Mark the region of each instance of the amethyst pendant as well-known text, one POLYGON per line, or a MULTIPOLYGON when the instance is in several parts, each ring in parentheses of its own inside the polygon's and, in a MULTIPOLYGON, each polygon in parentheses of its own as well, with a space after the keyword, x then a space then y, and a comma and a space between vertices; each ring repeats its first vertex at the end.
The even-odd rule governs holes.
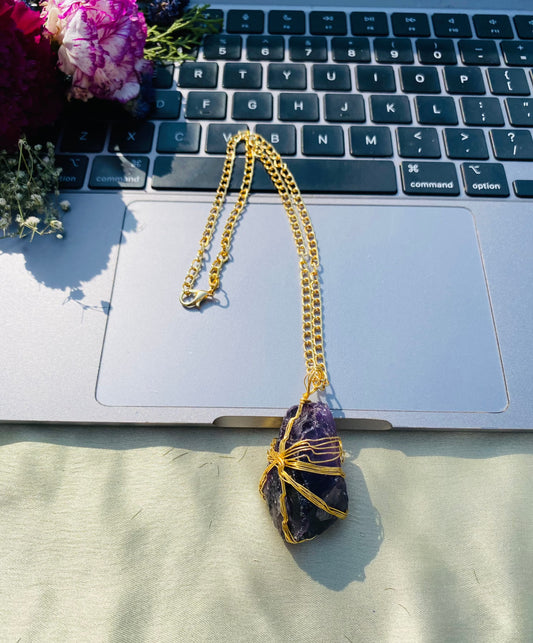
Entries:
POLYGON ((275 525, 287 542, 296 543, 311 539, 323 532, 340 517, 345 517, 348 505, 346 486, 341 467, 342 459, 342 449, 337 433, 333 416, 328 406, 320 402, 304 402, 300 415, 295 419, 283 449, 283 438, 290 420, 297 415, 298 405, 289 409, 280 428, 279 438, 273 442, 269 456, 270 463, 263 477, 260 487, 275 525))

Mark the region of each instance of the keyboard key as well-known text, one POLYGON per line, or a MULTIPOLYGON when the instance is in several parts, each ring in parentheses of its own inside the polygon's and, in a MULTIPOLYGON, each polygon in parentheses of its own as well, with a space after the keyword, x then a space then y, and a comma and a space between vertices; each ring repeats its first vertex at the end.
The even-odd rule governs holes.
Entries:
POLYGON ((513 42, 501 42, 501 48, 503 53, 505 64, 512 66, 533 66, 533 42, 511 41, 513 42))
POLYGON ((267 80, 267 85, 269 89, 295 90, 304 90, 307 88, 306 69, 305 65, 301 64, 279 63, 272 63, 268 65, 267 80))
POLYGON ((346 13, 338 11, 311 11, 309 15, 310 33, 314 35, 345 35, 347 32, 346 13))
POLYGON ((402 157, 425 158, 440 158, 441 154, 437 131, 435 128, 426 128, 398 127, 396 133, 399 153, 402 157))
POLYGON ((371 120, 376 123, 411 123, 412 121, 409 100, 406 96, 396 95, 390 95, 386 96, 380 95, 370 96, 370 108, 371 120))
POLYGON ((485 94, 485 87, 482 74, 480 68, 476 67, 448 67, 444 69, 444 76, 446 91, 451 94, 485 94))
POLYGON ((313 65, 312 70, 312 85, 314 90, 339 91, 351 91, 351 86, 350 69, 347 65, 341 64, 322 64, 320 65, 313 65))
POLYGON ((192 119, 224 119, 226 115, 227 97, 226 93, 222 92, 203 92, 189 91, 186 107, 186 117, 192 119))
POLYGON ((280 36, 248 36, 246 43, 246 55, 249 60, 283 60, 284 56, 284 39, 280 36))
POLYGON ((349 128, 350 148, 351 156, 374 157, 390 157, 393 153, 392 141, 390 128, 384 127, 353 126, 349 128))
POLYGON ((400 165, 403 190, 406 194, 413 195, 424 195, 455 196, 459 194, 459 185, 454 163, 440 162, 412 162, 404 161, 400 165))
MULTIPOLYGON (((223 11, 219 9, 215 9, 207 7, 202 10, 202 17, 206 20, 218 21, 214 23, 211 23, 211 27, 218 32, 222 31, 222 27, 224 15, 223 11)), ((205 22, 199 25, 202 29, 207 29, 207 23, 205 22)))
POLYGON ((302 153, 307 156, 342 156, 344 153, 344 137, 342 128, 340 126, 322 125, 304 125, 302 129, 302 153))
POLYGON ((184 61, 179 68, 178 86, 185 88, 215 88, 217 85, 218 71, 218 67, 217 63, 211 62, 184 61))
POLYGON ((517 180, 513 182, 513 186, 515 193, 518 197, 525 198, 533 198, 533 180, 517 180))
POLYGON ((357 89, 361 92, 394 92, 396 89, 393 68, 388 66, 378 67, 380 66, 364 66, 360 65, 356 67, 356 77, 357 89))
POLYGON ((291 36, 289 39, 289 55, 290 59, 297 62, 306 61, 323 62, 327 60, 328 55, 326 38, 321 36, 313 36, 309 37, 297 36, 291 36))
POLYGON ((150 116, 153 119, 176 119, 179 117, 181 106, 181 99, 182 97, 180 92, 168 90, 155 90, 155 106, 150 116))
POLYGON ((89 187, 95 189, 143 189, 145 186, 149 160, 147 157, 139 156, 98 156, 94 159, 89 181, 89 187))
POLYGON ((78 189, 82 189, 88 164, 88 157, 83 155, 56 155, 55 159, 57 168, 58 166, 62 171, 58 179, 60 190, 78 189))
POLYGON ((417 39, 416 44, 417 54, 419 62, 423 64, 430 64, 455 65, 457 60, 454 43, 450 40, 436 39, 429 39, 417 39))
POLYGON ((498 98, 481 98, 465 97, 460 99, 460 102, 463 120, 466 125, 479 126, 500 126, 504 124, 503 115, 498 98))
POLYGON ((88 121, 80 123, 68 122, 64 129, 61 144, 61 151, 68 152, 99 152, 103 149, 107 133, 107 124, 99 121, 88 121))
POLYGON ((335 62, 370 62, 371 58, 370 50, 370 46, 368 38, 358 37, 353 38, 347 37, 335 37, 331 39, 332 57, 335 62))
POLYGON ((216 34, 205 36, 203 42, 203 49, 205 58, 209 60, 225 59, 226 60, 239 60, 241 56, 242 44, 242 38, 238 35, 220 35, 216 34))
POLYGON ((430 32, 428 19, 426 14, 420 13, 393 13, 391 17, 392 28, 395 36, 429 36, 430 32))
POLYGON ((112 125, 110 140, 108 148, 109 152, 140 153, 146 153, 151 151, 155 127, 153 123, 146 121, 131 120, 123 123, 116 123, 112 125))
POLYGON ((163 122, 159 128, 157 144, 157 153, 194 153, 199 151, 201 128, 199 124, 193 123, 173 123, 163 122))
POLYGON ((498 50, 494 41, 468 40, 459 40, 458 45, 462 61, 466 65, 471 65, 496 66, 500 65, 500 57, 498 50))
POLYGON ((410 93, 440 93, 441 89, 438 73, 436 68, 432 67, 424 67, 402 66, 400 69, 400 81, 403 92, 410 93))
POLYGON ((506 98, 505 101, 510 122, 514 127, 533 127, 533 100, 529 99, 510 98, 506 98))
POLYGON ((458 122, 454 99, 450 97, 441 97, 417 96, 415 99, 415 105, 418 123, 429 125, 456 125, 458 122))
POLYGON ((226 29, 228 33, 262 33, 264 25, 264 12, 260 10, 229 10, 227 13, 226 29))
POLYGON ((383 12, 352 12, 350 15, 350 22, 352 35, 387 36, 389 33, 387 18, 386 14, 383 12))
POLYGON ((476 33, 479 38, 490 38, 494 39, 513 38, 513 30, 508 16, 502 15, 487 14, 485 15, 474 15, 473 20, 476 33))
POLYGON ((478 164, 464 163, 461 166, 461 171, 466 194, 470 196, 491 197, 505 197, 509 196, 509 190, 504 168, 500 163, 482 163, 478 164))
POLYGON ((260 89, 262 85, 262 66, 258 63, 251 63, 229 62, 224 67, 222 85, 224 88, 239 89, 260 89))
MULTIPOLYGON (((287 165, 293 174, 300 189, 304 193, 393 194, 397 192, 396 172, 392 161, 378 160, 349 160, 329 158, 325 159, 289 159, 287 165)), ((223 158, 213 158, 160 156, 156 158, 152 186, 158 190, 169 190, 189 189, 214 191, 218 186, 223 165, 223 158)), ((262 166, 257 166, 253 176, 252 189, 256 191, 276 191, 262 166)), ((229 188, 234 191, 239 189, 243 168, 243 159, 236 158, 235 171, 229 188)))
POLYGON ((305 33, 305 13, 302 11, 295 11, 291 10, 287 11, 275 10, 269 11, 268 20, 268 31, 272 34, 301 34, 305 33))
POLYGON ((317 94, 306 93, 296 94, 281 93, 279 97, 279 119, 283 121, 317 121, 319 118, 319 105, 317 94))
POLYGON ((432 19, 435 35, 438 37, 469 38, 473 35, 472 34, 468 16, 464 14, 450 13, 441 14, 433 14, 432 19))
POLYGON ((479 159, 483 160, 489 158, 488 150, 485 139, 484 133, 482 129, 470 129, 444 128, 444 139, 447 157, 454 159, 479 159))
POLYGON ((525 73, 522 69, 488 69, 487 72, 488 73, 489 85, 491 93, 498 95, 530 95, 529 87, 525 73))
POLYGON ((502 160, 514 161, 527 160, 533 160, 533 142, 531 134, 528 130, 500 130, 490 130, 490 136, 495 158, 502 160))
POLYGON ((365 122, 365 110, 363 97, 358 94, 350 94, 326 94, 324 98, 325 100, 325 120, 335 122, 365 122))
POLYGON ((407 38, 375 38, 373 43, 374 47, 374 53, 376 61, 380 63, 412 63, 414 59, 412 49, 411 40, 407 38))
POLYGON ((279 154, 283 156, 294 155, 296 154, 296 129, 293 125, 287 124, 257 124, 255 128, 255 132, 262 136, 266 140, 276 147, 279 154))
MULTIPOLYGON (((243 124, 224 123, 222 124, 217 123, 215 124, 209 124, 207 133, 206 144, 206 152, 209 154, 225 154, 226 152, 227 144, 231 137, 235 135, 241 131, 248 130, 247 126, 243 124)), ((239 150, 240 145, 236 148, 239 150)), ((187 158, 187 163, 190 161, 187 158)))
POLYGON ((273 101, 272 94, 265 92, 236 92, 233 96, 233 103, 232 118, 236 120, 249 120, 258 121, 271 120, 273 116, 273 101))
POLYGON ((533 39, 533 15, 520 15, 514 17, 515 27, 520 38, 525 39, 533 39))
POLYGON ((167 64, 159 63, 154 65, 152 79, 152 87, 160 89, 169 89, 172 85, 173 81, 174 69, 174 64, 172 63, 167 64))

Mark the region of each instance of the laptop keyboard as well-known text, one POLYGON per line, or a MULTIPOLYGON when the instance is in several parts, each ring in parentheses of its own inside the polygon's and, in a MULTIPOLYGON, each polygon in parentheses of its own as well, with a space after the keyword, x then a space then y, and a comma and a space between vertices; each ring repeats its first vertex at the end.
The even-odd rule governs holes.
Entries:
MULTIPOLYGON (((195 61, 158 67, 153 77, 157 103, 149 121, 89 117, 67 121, 58 142, 58 162, 63 168, 61 188, 76 190, 132 189, 154 191, 215 190, 218 185, 227 141, 232 134, 247 128, 263 135, 284 156, 303 193, 533 198, 533 15, 527 15, 359 11, 229 10, 208 10, 224 19, 222 32, 207 36, 195 61)), ((257 191, 273 191, 268 175, 258 167, 252 186, 257 191)), ((238 175, 232 183, 232 189, 238 188, 238 175)))

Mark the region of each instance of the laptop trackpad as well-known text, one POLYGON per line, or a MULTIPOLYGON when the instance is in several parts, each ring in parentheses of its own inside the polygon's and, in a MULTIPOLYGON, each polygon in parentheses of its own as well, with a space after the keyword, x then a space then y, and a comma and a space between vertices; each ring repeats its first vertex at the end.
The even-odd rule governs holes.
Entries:
MULTIPOLYGON (((281 205, 258 203, 256 198, 245 212, 234 237, 231 261, 225 267, 218 303, 187 311, 177 301, 183 279, 195 254, 210 205, 206 203, 135 202, 127 209, 96 396, 102 404, 125 406, 167 406, 280 409, 292 405, 302 394, 304 371, 302 350, 299 272, 294 242, 281 205)), ((495 412, 505 409, 507 398, 496 337, 473 218, 468 210, 456 207, 310 206, 321 253, 326 357, 333 392, 331 405, 346 410, 367 410, 495 412)))

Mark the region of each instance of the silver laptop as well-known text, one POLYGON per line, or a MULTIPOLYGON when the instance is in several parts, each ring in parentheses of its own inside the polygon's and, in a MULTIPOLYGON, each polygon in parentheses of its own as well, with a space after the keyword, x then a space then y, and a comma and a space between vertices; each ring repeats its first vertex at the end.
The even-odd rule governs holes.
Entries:
POLYGON ((242 128, 258 131, 277 146, 298 181, 316 229, 321 254, 326 358, 332 386, 326 396, 342 428, 533 429, 533 402, 533 11, 529 0, 510 0, 503 9, 493 0, 470 2, 387 2, 386 6, 341 2, 329 7, 273 1, 268 4, 216 1, 209 10, 223 18, 222 30, 206 39, 195 61, 156 71, 156 108, 149 122, 79 118, 65 122, 57 146, 64 169, 62 187, 73 208, 65 217, 66 239, 5 240, 0 247, 2 356, 0 420, 4 422, 199 424, 223 426, 273 426, 302 393, 303 376, 298 266, 286 216, 263 170, 257 168, 252 198, 238 229, 217 303, 197 311, 184 310, 177 296, 194 255, 219 178, 227 138, 242 128))

